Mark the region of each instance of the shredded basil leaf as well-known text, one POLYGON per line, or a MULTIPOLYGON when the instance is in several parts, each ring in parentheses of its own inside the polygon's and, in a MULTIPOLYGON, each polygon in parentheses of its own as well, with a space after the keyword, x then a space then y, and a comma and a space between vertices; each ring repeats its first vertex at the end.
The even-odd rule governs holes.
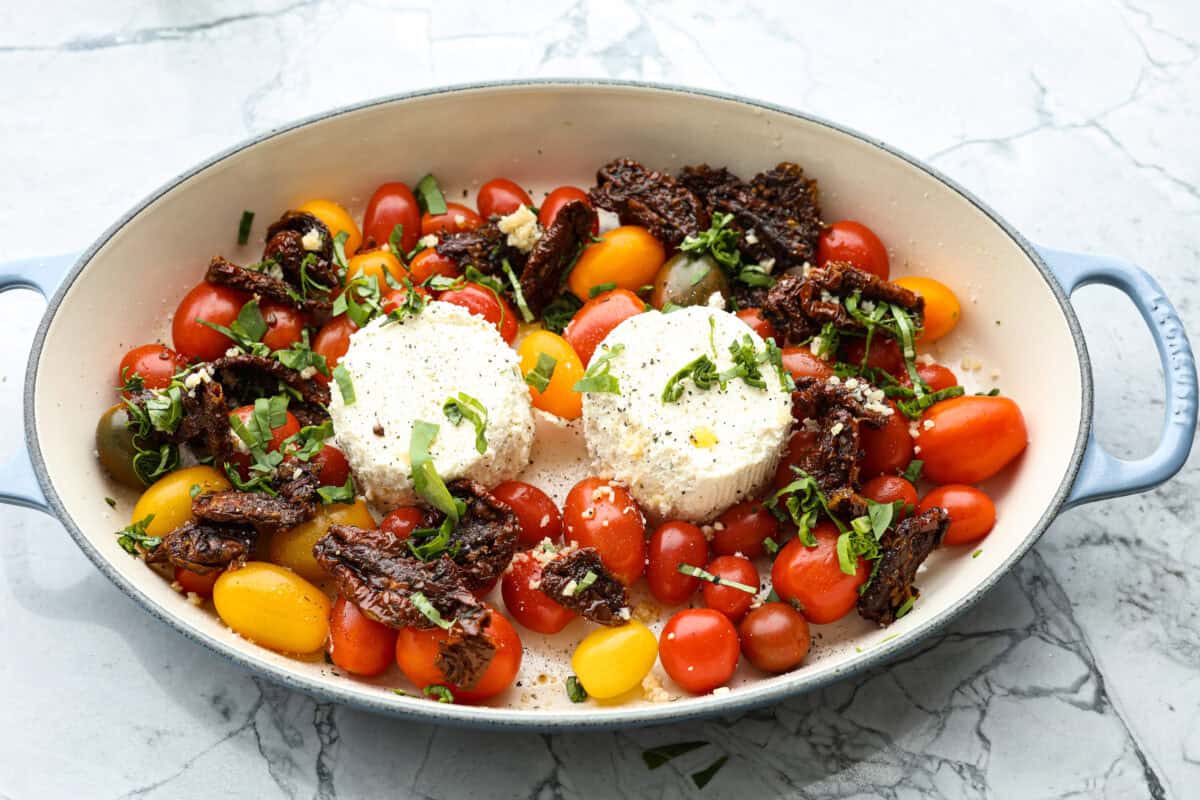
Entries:
POLYGON ((348 476, 344 485, 331 487, 327 486, 322 486, 317 489, 322 503, 326 505, 338 503, 350 503, 354 501, 356 494, 355 488, 352 476, 348 476))
POLYGON ((561 334, 565 329, 578 310, 582 307, 582 302, 573 294, 568 292, 560 295, 548 304, 543 311, 542 317, 543 327, 552 332, 561 334))
POLYGON ((243 305, 234 321, 227 327, 201 319, 195 321, 228 337, 239 347, 251 354, 262 356, 269 356, 270 350, 266 345, 261 343, 262 338, 268 330, 268 326, 262 314, 257 299, 252 299, 243 305))
POLYGON ((447 630, 452 627, 454 621, 448 621, 444 619, 440 613, 425 596, 422 592, 414 592, 409 597, 410 601, 423 615, 440 628, 447 630))
POLYGON ((458 505, 435 468, 430 448, 439 430, 439 426, 425 421, 418 420, 413 423, 410 445, 410 458, 414 491, 430 505, 439 510, 452 520, 452 527, 458 524, 461 512, 458 505))
POLYGON ((423 694, 428 697, 436 698, 437 702, 451 704, 455 702, 454 697, 450 689, 443 685, 435 684, 423 688, 423 694))
MULTIPOLYGON (((404 266, 404 258, 405 252, 403 248, 403 243, 404 227, 402 223, 397 223, 393 228, 389 236, 388 241, 389 251, 393 253, 396 257, 404 266)), ((405 265, 406 270, 408 265, 405 265)))
POLYGON ((706 390, 720 382, 720 377, 717 372, 715 362, 706 354, 696 358, 679 369, 668 381, 664 387, 661 397, 663 404, 677 402, 683 395, 685 390, 684 381, 690 378, 697 389, 706 390))
POLYGON ((597 581, 598 575, 594 572, 590 570, 576 583, 572 596, 577 596, 583 592, 597 581))
POLYGON ((912 459, 901 474, 903 478, 911 483, 916 483, 920 476, 923 468, 924 460, 916 459, 912 459))
POLYGON ((237 242, 239 246, 247 244, 255 215, 253 211, 244 210, 241 216, 238 229, 237 242))
POLYGON ((533 387, 539 392, 545 392, 551 381, 557 365, 557 360, 545 352, 539 352, 536 364, 532 370, 525 374, 524 379, 527 384, 533 387))
POLYGON ((432 215, 438 215, 447 213, 447 205, 443 194, 433 174, 428 174, 420 179, 415 188, 416 199, 421 210, 432 215))
POLYGON ((535 318, 527 304, 521 287, 520 282, 507 259, 502 259, 502 267, 508 279, 512 289, 514 298, 524 321, 528 323, 533 322, 535 318))
POLYGON ((586 701, 589 696, 586 690, 575 675, 570 675, 566 680, 566 692, 571 703, 581 703, 586 701))
POLYGON ((588 291, 589 298, 594 298, 599 295, 617 288, 617 284, 614 282, 608 282, 592 286, 588 291))
POLYGON ((353 405, 356 399, 355 392, 351 376, 349 372, 344 365, 338 364, 333 371, 333 377, 338 386, 342 398, 345 405, 353 405))
POLYGON ((350 235, 345 231, 340 231, 334 236, 333 247, 333 251, 334 261, 340 269, 340 273, 344 276, 345 271, 348 265, 348 261, 345 251, 345 244, 350 235))
POLYGON ((487 410, 478 400, 463 392, 459 392, 456 398, 450 398, 443 404, 443 411, 448 420, 456 426, 466 419, 474 425, 476 433, 475 448, 481 455, 487 451, 486 429, 488 418, 487 410))
POLYGON ((895 619, 900 619, 909 613, 912 609, 916 600, 916 596, 910 594, 902 605, 897 610, 895 614, 895 619))
POLYGON ((144 550, 148 551, 156 549, 162 543, 162 537, 148 535, 146 531, 147 526, 153 521, 155 514, 149 514, 144 518, 135 522, 118 532, 118 545, 128 553, 135 556, 139 554, 139 546, 144 550))
POLYGON ((737 589, 750 594, 757 594, 758 588, 717 576, 701 568, 685 563, 680 563, 677 567, 678 572, 713 584, 737 589))
POLYGON ((620 394, 619 380, 611 374, 611 360, 624 350, 624 344, 618 344, 611 348, 607 345, 601 345, 602 353, 595 353, 584 375, 573 387, 573 391, 581 393, 587 392, 620 394))

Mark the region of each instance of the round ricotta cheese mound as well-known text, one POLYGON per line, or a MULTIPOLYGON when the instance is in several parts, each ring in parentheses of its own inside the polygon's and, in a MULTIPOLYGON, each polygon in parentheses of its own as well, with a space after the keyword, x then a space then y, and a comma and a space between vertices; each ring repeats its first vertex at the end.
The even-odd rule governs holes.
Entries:
POLYGON ((352 378, 355 400, 347 405, 335 383, 329 408, 337 442, 353 470, 360 491, 373 503, 385 509, 416 502, 411 480, 410 441, 414 422, 420 420, 440 426, 430 450, 437 473, 447 482, 466 477, 489 487, 516 476, 529 464, 534 431, 530 393, 521 376, 516 352, 504 342, 493 325, 457 305, 431 301, 419 315, 397 322, 381 317, 352 334, 347 352, 339 362, 352 378), (476 450, 476 428, 468 418, 456 425, 447 418, 443 406, 463 392, 486 408, 486 453, 476 450))
POLYGON ((606 337, 593 359, 624 346, 609 362, 621 393, 587 393, 583 402, 583 421, 588 450, 601 473, 625 483, 644 511, 657 520, 708 521, 736 502, 756 496, 769 484, 782 453, 792 421, 790 392, 782 386, 778 370, 768 361, 759 366, 766 388, 755 388, 738 378, 702 391, 688 377, 681 396, 676 402, 663 402, 664 387, 680 369, 704 354, 714 359, 718 372, 734 367, 729 345, 748 336, 757 353, 765 353, 766 343, 734 315, 715 308, 696 306, 665 314, 652 311, 627 319, 606 337))

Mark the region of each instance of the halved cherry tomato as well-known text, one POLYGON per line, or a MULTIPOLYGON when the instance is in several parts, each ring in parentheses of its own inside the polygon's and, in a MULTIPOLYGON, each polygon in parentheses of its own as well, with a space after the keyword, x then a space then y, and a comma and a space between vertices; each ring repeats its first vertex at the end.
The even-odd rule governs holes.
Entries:
POLYGON ((735 587, 716 584, 707 581, 702 584, 702 593, 705 605, 723 614, 736 624, 749 610, 759 588, 759 574, 753 563, 747 557, 735 555, 722 555, 712 560, 704 569, 718 578, 753 587, 756 592, 752 593, 735 587))
MULTIPOLYGON (((957 378, 951 370, 941 364, 923 364, 917 363, 917 370, 919 377, 928 385, 931 390, 936 391, 959 385, 957 378)), ((900 376, 900 384, 911 387, 911 380, 906 373, 900 376)))
POLYGON ((767 538, 778 540, 779 524, 772 512, 764 506, 761 501, 747 500, 733 506, 721 514, 713 525, 714 530, 712 542, 713 551, 721 555, 732 555, 738 553, 756 559, 764 554, 764 543, 767 538))
MULTIPOLYGON (((913 484, 906 479, 897 475, 881 475, 869 480, 864 484, 861 492, 862 496, 880 503, 892 503, 898 500, 902 501, 905 507, 917 508, 918 500, 918 494, 913 484)), ((902 519, 907 513, 902 509, 896 519, 902 519)))
MULTIPOLYGON (((323 326, 312 341, 312 351, 324 356, 330 374, 348 349, 350 336, 357 328, 354 322, 345 314, 334 318, 323 326)), ((330 377, 317 372, 314 378, 319 381, 326 383, 330 382, 330 377)))
POLYGON ((416 284, 421 284, 436 275, 454 279, 461 275, 461 271, 455 261, 438 253, 435 247, 430 247, 422 250, 414 257, 409 265, 411 280, 416 284))
MULTIPOLYGON (((888 473, 897 473, 905 469, 914 457, 914 442, 909 430, 909 420, 895 406, 893 402, 887 401, 893 411, 882 428, 877 429, 865 424, 860 427, 860 445, 864 455, 861 462, 861 476, 864 480, 888 473)), ((921 458, 925 458, 923 450, 921 458)))
POLYGON ((561 543, 562 529, 562 515, 552 499, 539 488, 519 481, 505 481, 491 489, 491 494, 510 508, 516 516, 521 528, 519 539, 519 546, 527 548, 537 545, 547 538, 554 543, 561 543))
POLYGON ((740 651, 737 631, 726 616, 712 609, 696 608, 679 611, 669 619, 662 632, 659 644, 659 658, 668 675, 682 688, 694 694, 706 693, 727 683, 735 671, 740 651))
POLYGON ((700 582, 698 578, 680 573, 677 568, 683 563, 702 569, 707 562, 709 554, 708 544, 702 532, 697 526, 681 521, 669 521, 658 527, 649 540, 646 573, 648 586, 655 599, 666 605, 678 605, 687 601, 699 587, 700 582))
POLYGON ((438 295, 437 299, 443 302, 454 304, 465 308, 472 314, 483 317, 495 327, 507 344, 511 344, 515 340, 518 328, 518 321, 516 313, 505 299, 491 289, 476 283, 465 283, 459 288, 447 290, 438 295))
POLYGON ((574 315, 562 335, 569 342, 584 365, 588 364, 596 348, 607 335, 622 322, 645 311, 645 304, 635 293, 624 289, 615 289, 601 294, 587 301, 574 315))
POLYGON ((388 513, 380 522, 379 529, 385 531, 401 540, 408 539, 412 531, 423 526, 426 514, 423 509, 413 506, 401 506, 388 513))
POLYGON ((495 178, 483 184, 477 193, 476 204, 480 216, 487 219, 494 215, 501 216, 509 215, 522 206, 533 206, 532 201, 528 194, 516 183, 504 178, 495 178))
POLYGON ((571 489, 565 501, 563 516, 566 542, 577 542, 580 546, 596 548, 605 567, 626 585, 631 585, 642 575, 645 565, 645 525, 641 511, 625 487, 594 477, 582 480, 571 489))
POLYGON ((290 348, 292 344, 301 340, 303 331, 307 323, 306 315, 294 306, 273 301, 261 301, 260 310, 268 328, 261 341, 272 350, 281 350, 290 348))
POLYGON ((214 585, 221 574, 221 570, 215 570, 207 574, 200 574, 178 566, 174 570, 174 579, 182 588, 186 592, 191 592, 205 598, 211 598, 214 585))
POLYGON ((573 387, 583 376, 585 370, 578 356, 568 341, 549 331, 537 329, 523 339, 518 348, 521 372, 527 376, 536 368, 540 354, 545 354, 556 362, 548 384, 543 391, 531 385, 530 390, 534 407, 567 419, 576 419, 582 414, 582 394, 575 392, 573 387))
POLYGON ((542 564, 536 551, 523 551, 516 554, 501 580, 501 591, 505 607, 516 622, 536 632, 547 634, 558 633, 577 616, 575 612, 562 606, 539 588, 542 574, 542 564))
POLYGON ((484 629, 484 635, 494 646, 495 652, 485 671, 473 687, 461 688, 450 684, 437 664, 441 643, 449 639, 448 633, 438 627, 427 629, 405 628, 400 631, 396 647, 396 660, 407 679, 422 689, 435 685, 446 686, 453 694, 455 702, 476 702, 496 695, 508 688, 516 678, 522 658, 522 646, 520 638, 510 622, 493 608, 489 624, 484 629))
POLYGON ((947 484, 931 490, 920 502, 917 511, 922 512, 934 507, 940 507, 946 510, 951 521, 943 540, 944 545, 958 545, 979 541, 993 529, 996 519, 995 505, 988 495, 974 487, 961 484, 947 484))
POLYGON ((195 287, 185 295, 175 312, 172 324, 172 338, 176 351, 190 360, 211 361, 222 356, 234 343, 225 335, 202 324, 200 320, 228 327, 232 324, 243 306, 252 297, 247 293, 205 282, 195 287))
POLYGON ((145 389, 159 389, 167 387, 171 382, 176 372, 187 365, 187 359, 178 352, 159 344, 147 344, 132 349, 122 358, 118 370, 118 380, 116 385, 122 385, 135 376, 141 377, 145 389))
POLYGON ((808 346, 783 348, 781 353, 783 366, 795 380, 804 377, 827 378, 835 374, 832 366, 824 360, 814 355, 808 346))
POLYGON ((932 278, 913 276, 905 276, 893 282, 925 298, 923 330, 917 340, 924 343, 934 342, 948 334, 956 325, 961 315, 961 306, 955 294, 944 284, 932 278))
POLYGON ((746 308, 738 311, 735 315, 763 339, 774 339, 778 340, 778 336, 773 326, 762 314, 761 310, 757 308, 746 308))
POLYGON ((324 444, 321 449, 310 461, 317 473, 319 483, 323 486, 344 486, 349 475, 349 467, 347 459, 341 450, 329 444, 324 444))
MULTIPOLYGON (((882 370, 896 376, 902 376, 905 372, 904 357, 897 343, 892 339, 878 335, 873 337, 866 364, 869 367, 882 370)), ((842 358, 845 362, 856 366, 862 364, 865 345, 865 338, 846 338, 842 346, 842 358)))
MULTIPOLYGON (((548 228, 563 206, 570 201, 580 201, 591 207, 591 203, 585 191, 572 186, 563 186, 555 189, 548 194, 541 204, 539 211, 539 221, 543 228, 548 228)), ((592 234, 594 237, 599 231, 599 221, 598 217, 593 221, 592 234)))
POLYGON ((846 220, 833 223, 820 234, 818 242, 817 263, 822 267, 831 261, 842 261, 847 262, 884 280, 888 279, 890 272, 889 259, 887 249, 875 233, 864 224, 854 221, 846 220))
MULTIPOLYGON (((387 291, 382 295, 381 310, 386 314, 398 309, 404 305, 407 299, 409 290, 407 286, 403 286, 400 288, 387 291)), ((427 298, 430 298, 430 293, 424 286, 414 285, 413 290, 418 294, 427 298)))
POLYGON ((348 234, 343 247, 347 257, 353 256, 358 251, 362 244, 362 235, 353 218, 342 206, 331 200, 318 199, 308 201, 300 206, 299 210, 311 214, 319 219, 327 228, 334 239, 342 232, 348 234))
POLYGON ((395 656, 398 631, 366 616, 355 605, 339 595, 335 601, 331 610, 329 652, 332 661, 339 667, 354 674, 372 676, 382 673, 389 667, 395 656))
POLYGON ((447 210, 444 214, 434 215, 428 212, 423 215, 421 221, 421 236, 461 232, 474 230, 483 224, 483 220, 479 214, 463 204, 452 202, 446 202, 447 210))
POLYGON ((396 225, 402 225, 401 246, 404 253, 398 253, 399 258, 413 249, 421 235, 421 215, 416 199, 407 185, 401 182, 388 182, 378 187, 368 202, 363 219, 363 233, 366 241, 376 248, 388 243, 396 225))
MULTIPOLYGON (((284 423, 271 429, 272 439, 265 449, 270 452, 278 450, 287 438, 299 432, 300 426, 295 416, 290 412, 286 412, 284 423)), ((240 473, 244 480, 249 477, 249 469, 252 463, 251 455, 235 450, 230 457, 229 461, 237 466, 240 473)), ((244 405, 231 412, 231 416, 237 416, 244 424, 248 425, 254 413, 254 405, 244 405)))
POLYGON ((1028 436, 1022 413, 1016 403, 1006 397, 964 396, 939 402, 926 411, 917 425, 918 433, 916 443, 921 448, 920 457, 924 462, 923 474, 934 483, 977 483, 995 475, 1018 456, 1026 448, 1028 436))
POLYGON ((743 655, 757 668, 767 672, 776 673, 788 671, 801 663, 809 651, 811 644, 811 635, 807 620, 787 603, 771 602, 752 610, 741 622, 738 629, 743 655))
POLYGON ((798 538, 790 541, 777 555, 772 568, 772 585, 782 599, 799 603, 798 609, 811 624, 825 624, 836 621, 852 610, 858 599, 858 589, 867 579, 870 573, 870 566, 859 558, 855 574, 849 575, 841 570, 837 554, 838 531, 831 522, 822 522, 812 529, 817 543, 816 547, 808 547, 798 538))
POLYGON ((651 284, 666 258, 666 251, 647 229, 636 226, 621 226, 605 233, 599 242, 595 242, 586 247, 568 276, 568 288, 582 301, 589 301, 591 288, 612 283, 617 287, 633 291, 643 286, 651 284))
POLYGON ((385 273, 391 276, 393 280, 399 282, 408 277, 408 271, 404 268, 396 255, 387 250, 378 249, 361 252, 349 258, 346 273, 346 283, 361 276, 375 279, 380 290, 385 290, 389 285, 385 277, 385 273))

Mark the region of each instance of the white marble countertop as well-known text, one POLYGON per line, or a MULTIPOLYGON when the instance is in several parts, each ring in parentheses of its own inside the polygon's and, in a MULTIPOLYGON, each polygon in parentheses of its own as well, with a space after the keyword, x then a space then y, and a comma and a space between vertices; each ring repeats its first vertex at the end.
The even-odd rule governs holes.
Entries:
MULTIPOLYGON (((409 3, 407 9, 376 1, 173 2, 49 0, 0 6, 0 257, 13 258, 79 250, 147 191, 211 152, 290 119, 369 97, 453 82, 525 76, 606 76, 675 82, 751 95, 842 121, 926 159, 983 197, 1036 242, 1126 256, 1153 270, 1188 320, 1200 298, 1195 264, 1200 255, 1200 6, 1179 0, 1076 3, 1054 0, 1023 8, 1001 3, 784 4, 700 12, 685 3, 562 2, 542 10, 529 3, 409 3)), ((54 520, 34 512, 1 508, 0 629, 10 652, 1 662, 0 797, 515 797, 688 796, 688 774, 725 752, 733 758, 705 792, 706 796, 1186 797, 1200 787, 1200 475, 1194 463, 1159 491, 1065 512, 1015 571, 948 632, 887 669, 736 719, 607 734, 540 736, 457 731, 387 719, 313 701, 253 678, 153 621, 95 571, 54 520), (649 773, 639 757, 647 745, 701 737, 713 746, 649 773)), ((1097 375, 1099 433, 1120 453, 1147 453, 1162 415, 1157 358, 1130 305, 1111 291, 1090 288, 1076 295, 1097 375)), ((0 357, 3 450, 12 446, 26 347, 43 306, 28 293, 0 297, 0 315, 13 335, 0 357)))

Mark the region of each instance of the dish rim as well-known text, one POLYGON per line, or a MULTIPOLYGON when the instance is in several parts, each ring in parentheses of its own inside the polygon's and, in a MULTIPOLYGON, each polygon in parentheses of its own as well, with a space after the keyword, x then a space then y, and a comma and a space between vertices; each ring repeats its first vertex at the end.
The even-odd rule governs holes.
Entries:
POLYGON ((53 513, 100 572, 153 617, 234 664, 323 701, 343 703, 376 713, 460 727, 535 731, 596 730, 670 723, 716 715, 739 713, 817 689, 890 662, 941 631, 992 588, 1037 541, 1059 513, 1078 474, 1092 425, 1093 387, 1089 355, 1079 322, 1064 290, 1032 244, 979 198, 934 168, 879 139, 821 117, 778 104, 734 94, 667 83, 593 78, 539 78, 489 81, 447 85, 384 96, 316 113, 268 130, 227 147, 166 181, 119 217, 79 257, 54 292, 39 323, 28 358, 23 393, 26 443, 38 482, 53 513), (581 711, 541 710, 436 703, 413 697, 382 698, 306 676, 285 667, 265 663, 196 629, 181 617, 159 609, 137 584, 121 575, 91 543, 66 510, 50 478, 38 439, 34 400, 38 365, 48 331, 66 293, 102 247, 146 208, 190 178, 240 152, 294 130, 365 109, 437 95, 467 94, 487 90, 578 88, 617 88, 634 92, 663 92, 723 101, 787 115, 852 137, 898 158, 950 188, 1001 229, 1033 263, 1057 301, 1071 333, 1079 361, 1081 385, 1080 425, 1068 467, 1048 506, 1033 527, 997 569, 910 634, 881 643, 851 661, 808 676, 741 689, 724 696, 705 695, 671 703, 632 706, 590 707, 581 711))

